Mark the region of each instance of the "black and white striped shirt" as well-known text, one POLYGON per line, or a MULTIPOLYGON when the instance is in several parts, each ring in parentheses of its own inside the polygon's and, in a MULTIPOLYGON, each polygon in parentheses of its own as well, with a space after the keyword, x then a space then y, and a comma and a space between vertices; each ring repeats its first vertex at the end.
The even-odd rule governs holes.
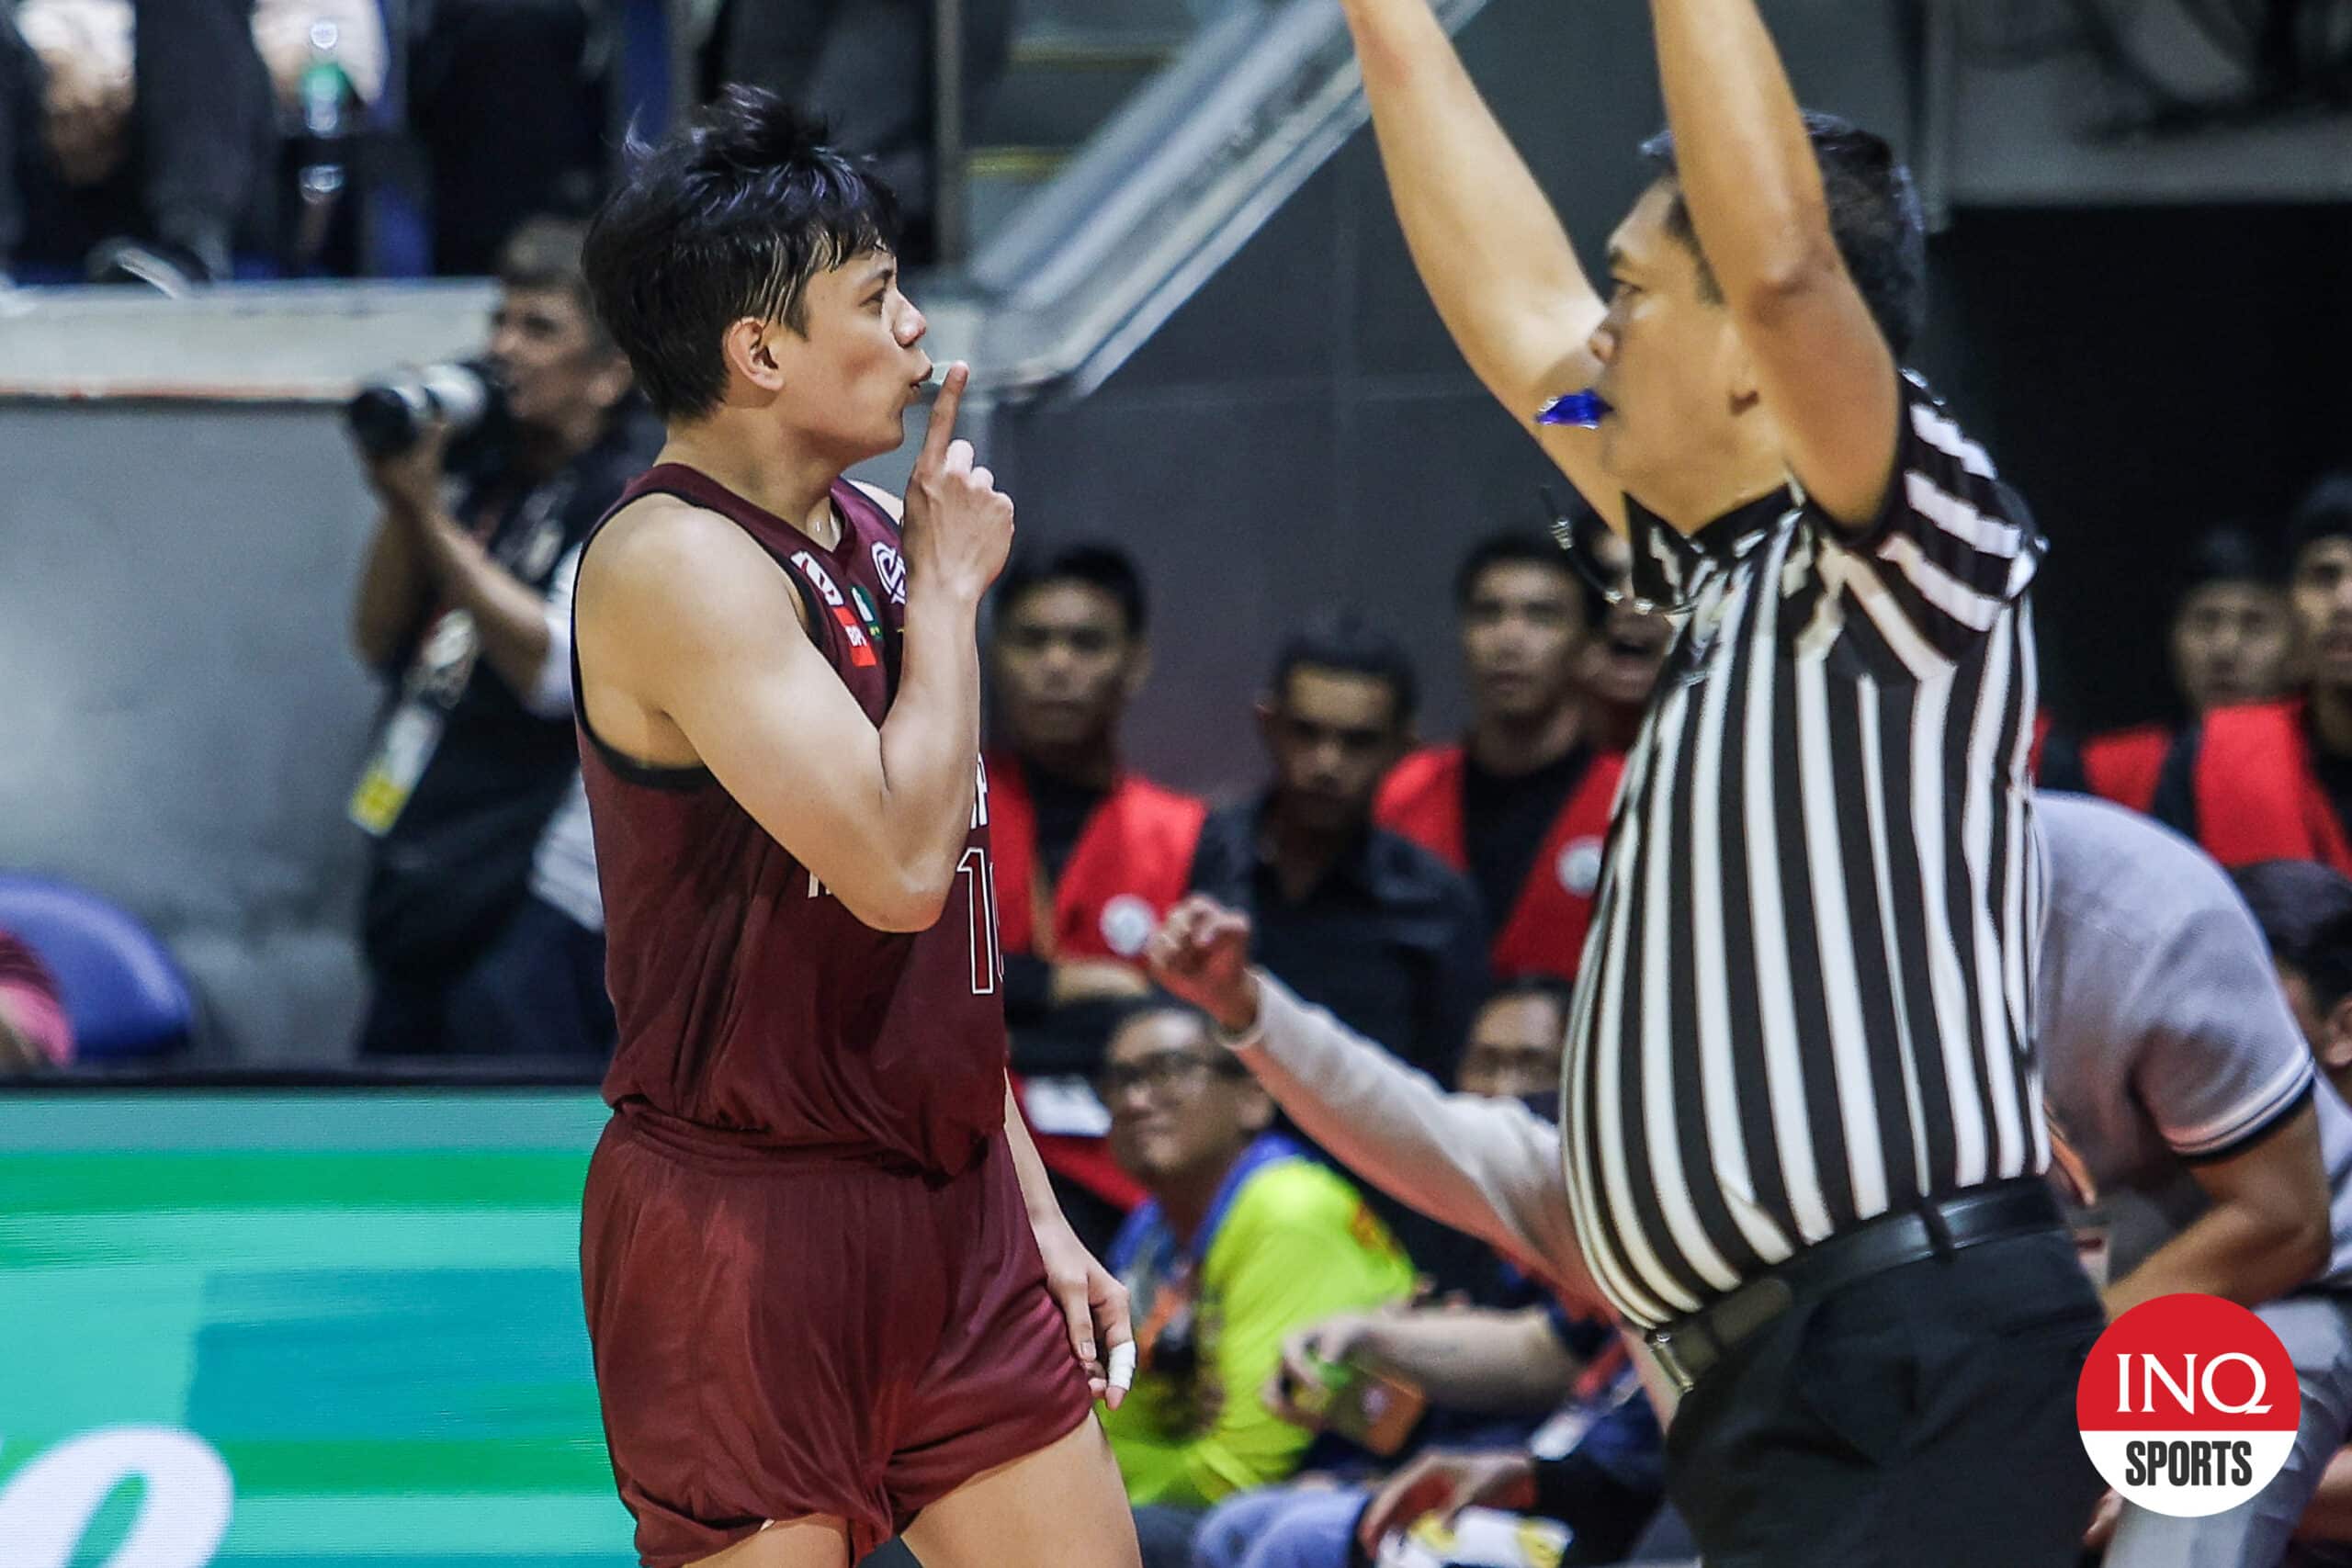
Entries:
POLYGON ((1687 609, 1667 671, 1626 764, 1573 1010, 1564 1082, 1566 1178, 1578 1234, 1597 1282, 1629 1319, 1652 1327, 1692 1311, 1810 1244, 1918 1199, 2041 1170, 2049 1158, 2032 1052, 2031 1004, 2042 877, 2026 770, 2037 694, 2029 588, 2041 547, 2029 514, 1921 384, 1906 375, 1897 475, 1880 522, 1865 532, 1844 531, 1787 492, 1746 506, 1686 538, 1631 504, 1634 593, 1687 609))

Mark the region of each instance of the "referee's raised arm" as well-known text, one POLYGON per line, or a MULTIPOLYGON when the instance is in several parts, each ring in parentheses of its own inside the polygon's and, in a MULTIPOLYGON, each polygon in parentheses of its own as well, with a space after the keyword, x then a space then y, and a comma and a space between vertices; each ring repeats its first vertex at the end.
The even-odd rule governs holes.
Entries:
POLYGON ((1613 527, 1623 528, 1623 489, 1601 468, 1597 434, 1589 428, 1536 423, 1534 414, 1548 399, 1592 384, 1598 370, 1589 342, 1606 306, 1585 273, 1559 219, 1469 77, 1427 0, 1344 0, 1392 199, 1417 269, 1450 334, 1482 383, 1534 436, 1584 497, 1613 527))
POLYGON ((1813 141, 1776 51, 1752 0, 1652 0, 1654 28, 1680 194, 1704 260, 1751 361, 1756 390, 1776 427, 1789 468, 1830 519, 1852 529, 1876 521, 1894 472, 1901 399, 1894 355, 1839 252, 1813 141))

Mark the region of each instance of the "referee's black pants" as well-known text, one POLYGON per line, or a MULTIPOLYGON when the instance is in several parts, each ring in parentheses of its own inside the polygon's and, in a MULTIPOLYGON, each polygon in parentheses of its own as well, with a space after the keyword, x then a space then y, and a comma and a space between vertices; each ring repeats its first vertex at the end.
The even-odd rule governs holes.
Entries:
POLYGON ((1893 1269, 1788 1310, 1741 1341, 1684 1396, 1667 1436, 1668 1494, 1687 1520, 1709 1568, 2072 1568, 2102 1485, 2082 1446, 2075 1417, 2076 1381, 2105 1317, 2066 1235, 2055 1230, 1980 1244, 1893 1269))

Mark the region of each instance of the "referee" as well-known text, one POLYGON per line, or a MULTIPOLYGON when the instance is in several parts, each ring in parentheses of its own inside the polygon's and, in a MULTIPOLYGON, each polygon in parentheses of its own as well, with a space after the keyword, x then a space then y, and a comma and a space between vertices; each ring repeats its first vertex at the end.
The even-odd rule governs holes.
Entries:
POLYGON ((1984 452, 1898 364, 1920 313, 1925 238, 1910 178, 1881 139, 1798 107, 1752 0, 1651 0, 1669 132, 1645 147, 1657 176, 1609 240, 1605 299, 1464 71, 1425 0, 1346 0, 1393 198, 1423 280, 1472 367, 1633 548, 1632 592, 1682 619, 1667 671, 1627 761, 1567 1040, 1562 1128, 1572 1219, 1594 1280, 1683 1394, 1669 1449, 1669 1488, 1710 1563, 2035 1568, 2070 1563, 2099 1489, 2074 1427, 2075 1381, 2104 1319, 2039 1176, 2049 1157, 2031 1041, 2041 868, 2024 765, 2037 699, 2029 604, 2041 540, 1984 452), (1552 423, 1546 400, 1589 389, 1597 424, 1552 423))

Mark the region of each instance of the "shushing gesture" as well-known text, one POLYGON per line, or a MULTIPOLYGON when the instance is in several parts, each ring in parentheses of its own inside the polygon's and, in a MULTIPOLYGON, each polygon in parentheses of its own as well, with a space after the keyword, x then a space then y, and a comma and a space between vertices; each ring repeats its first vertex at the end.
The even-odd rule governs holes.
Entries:
POLYGON ((930 586, 962 602, 978 602, 1006 563, 1014 531, 1012 501, 996 489, 991 470, 977 465, 971 443, 954 437, 954 429, 970 375, 969 366, 960 361, 949 367, 931 414, 928 429, 906 491, 903 536, 911 583, 930 586))

